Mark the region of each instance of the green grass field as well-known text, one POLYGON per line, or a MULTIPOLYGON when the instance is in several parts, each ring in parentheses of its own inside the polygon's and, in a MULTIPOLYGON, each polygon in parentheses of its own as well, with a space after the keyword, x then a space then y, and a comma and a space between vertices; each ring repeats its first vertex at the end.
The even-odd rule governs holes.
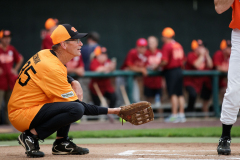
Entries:
MULTIPOLYGON (((94 131, 72 131, 69 133, 69 137, 80 138, 111 138, 138 137, 220 137, 221 135, 221 127, 206 127, 202 128, 182 128, 162 129, 149 129, 129 130, 114 130, 94 131)), ((0 141, 9 140, 16 140, 16 139, 19 134, 20 133, 10 133, 6 134, 0 134, 0 141)), ((232 137, 240 137, 240 127, 236 126, 235 128, 234 126, 231 132, 232 137)), ((47 138, 49 139, 53 139, 55 138, 55 134, 54 134, 47 138)))

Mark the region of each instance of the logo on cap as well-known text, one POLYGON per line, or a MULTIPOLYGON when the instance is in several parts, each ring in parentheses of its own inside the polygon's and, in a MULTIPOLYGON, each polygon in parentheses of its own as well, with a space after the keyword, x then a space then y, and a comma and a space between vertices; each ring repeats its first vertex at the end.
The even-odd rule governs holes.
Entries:
POLYGON ((77 30, 73 27, 70 29, 75 32, 77 32, 77 30))

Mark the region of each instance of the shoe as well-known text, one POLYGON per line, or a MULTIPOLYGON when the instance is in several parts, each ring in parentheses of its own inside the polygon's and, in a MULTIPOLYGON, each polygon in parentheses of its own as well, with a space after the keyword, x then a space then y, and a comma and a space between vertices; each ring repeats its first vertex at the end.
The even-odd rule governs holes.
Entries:
POLYGON ((28 157, 33 158, 40 157, 44 157, 44 153, 38 150, 40 150, 40 149, 38 141, 39 140, 37 136, 33 135, 34 136, 28 136, 24 131, 22 134, 18 136, 18 140, 19 144, 23 146, 24 147, 26 151, 25 154, 27 154, 28 157))
POLYGON ((74 143, 71 141, 73 140, 68 137, 66 139, 59 143, 58 143, 55 141, 53 145, 52 152, 53 155, 67 155, 72 154, 79 155, 88 154, 89 152, 90 151, 86 148, 83 148, 79 147, 74 143))
POLYGON ((177 123, 181 120, 177 117, 179 116, 175 116, 171 115, 167 118, 163 120, 168 123, 177 123))
POLYGON ((179 122, 183 123, 187 122, 186 121, 185 115, 184 117, 180 117, 179 115, 178 120, 179 118, 179 122))
POLYGON ((230 145, 231 141, 232 140, 228 137, 222 137, 224 138, 220 138, 218 148, 217 146, 217 151, 220 156, 220 154, 223 155, 230 155, 231 153, 230 145))

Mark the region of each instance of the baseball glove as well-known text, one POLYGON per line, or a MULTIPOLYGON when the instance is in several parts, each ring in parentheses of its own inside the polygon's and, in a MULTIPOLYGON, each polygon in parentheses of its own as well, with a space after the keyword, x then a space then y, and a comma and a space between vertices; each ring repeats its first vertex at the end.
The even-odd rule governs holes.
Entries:
POLYGON ((151 103, 144 101, 136 103, 135 103, 128 105, 119 107, 121 108, 121 109, 118 115, 118 116, 122 118, 122 126, 123 124, 123 119, 135 125, 139 125, 153 121, 154 117, 154 115, 153 111, 151 107, 151 103))

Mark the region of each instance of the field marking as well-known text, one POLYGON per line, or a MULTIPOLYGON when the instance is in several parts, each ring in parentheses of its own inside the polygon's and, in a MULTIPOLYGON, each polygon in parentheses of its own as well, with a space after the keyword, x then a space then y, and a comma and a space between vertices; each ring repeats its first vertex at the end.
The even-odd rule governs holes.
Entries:
MULTIPOLYGON (((165 153, 172 152, 187 152, 196 151, 194 150, 129 150, 125 151, 114 155, 126 156, 137 155, 175 155, 186 156, 184 155, 189 156, 206 156, 204 155, 194 155, 184 154, 186 155, 180 154, 176 154, 178 153, 172 154, 167 154, 165 153), (145 154, 133 154, 136 152, 143 152, 141 153, 148 152, 160 152, 160 154, 157 153, 153 154, 155 153, 145 154)), ((216 152, 216 150, 197 150, 201 152, 204 152, 208 151, 206 152, 212 151, 216 152)), ((207 155, 210 156, 216 156, 214 155, 207 155)))
POLYGON ((3 147, 8 146, 10 145, 0 145, 0 147, 3 147))
MULTIPOLYGON (((114 155, 125 156, 158 156, 179 156, 194 157, 198 157, 196 156, 203 157, 209 157, 209 158, 214 156, 218 156, 216 152, 216 150, 199 150, 197 151, 204 152, 212 152, 216 153, 212 155, 211 154, 207 155, 206 154, 202 155, 196 155, 186 154, 176 153, 179 152, 186 152, 191 153, 191 151, 196 151, 194 150, 129 150, 125 151, 114 155), (156 153, 145 153, 147 152, 158 152, 156 153), (175 152, 174 154, 168 153, 170 152, 175 152), (141 153, 136 153, 136 152, 140 152, 141 153)), ((150 159, 163 160, 160 158, 137 158, 140 160, 146 160, 150 159)), ((240 158, 234 157, 224 157, 224 159, 240 159, 240 158)), ((192 159, 190 158, 179 158, 182 159, 192 159)), ((166 159, 173 159, 171 158, 163 158, 166 159)), ((121 160, 126 160, 124 159, 118 159, 121 160)), ((110 160, 112 159, 108 159, 106 160, 110 160)), ((220 158, 219 156, 220 160, 222 157, 220 158)), ((114 158, 113 160, 115 160, 114 158)), ((118 160, 117 158, 116 160, 118 160)))

